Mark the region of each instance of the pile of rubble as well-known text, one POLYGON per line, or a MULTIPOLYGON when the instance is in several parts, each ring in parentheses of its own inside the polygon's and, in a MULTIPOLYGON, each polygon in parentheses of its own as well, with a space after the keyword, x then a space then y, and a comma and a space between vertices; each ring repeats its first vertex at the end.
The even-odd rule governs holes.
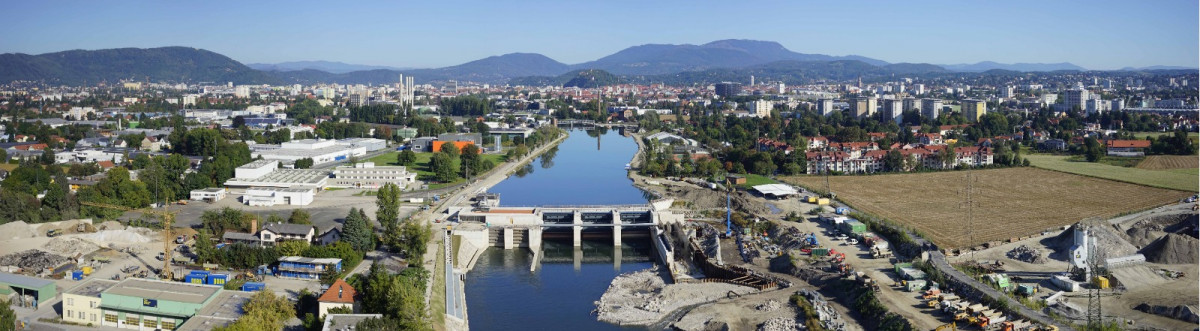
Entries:
POLYGON ((1163 306, 1155 305, 1153 306, 1143 303, 1135 307, 1135 309, 1142 312, 1164 316, 1192 323, 1196 323, 1200 322, 1200 316, 1197 315, 1197 308, 1193 305, 1163 306))
POLYGON ((1038 264, 1043 264, 1047 262, 1047 260, 1043 255, 1041 250, 1030 247, 1026 245, 1022 245, 1007 252, 1007 257, 1016 260, 1029 263, 1038 264))
POLYGON ((0 266, 16 266, 23 269, 32 270, 41 270, 60 266, 70 261, 69 259, 62 256, 42 251, 32 249, 3 256, 0 256, 0 266))
POLYGON ((793 318, 778 317, 767 320, 757 329, 763 331, 782 331, 803 330, 804 328, 793 318))
POLYGON ((776 310, 782 307, 781 301, 771 299, 755 307, 756 310, 763 312, 768 312, 776 310))
POLYGON ((77 256, 90 253, 100 248, 97 245, 79 238, 56 237, 50 240, 43 248, 45 250, 52 253, 67 256, 77 256))
POLYGON ((608 289, 595 304, 597 308, 593 311, 600 321, 621 325, 650 325, 659 321, 675 310, 688 306, 716 300, 725 297, 731 292, 738 295, 753 292, 753 288, 723 283, 682 283, 667 285, 663 280, 658 267, 620 275, 615 278, 608 289))

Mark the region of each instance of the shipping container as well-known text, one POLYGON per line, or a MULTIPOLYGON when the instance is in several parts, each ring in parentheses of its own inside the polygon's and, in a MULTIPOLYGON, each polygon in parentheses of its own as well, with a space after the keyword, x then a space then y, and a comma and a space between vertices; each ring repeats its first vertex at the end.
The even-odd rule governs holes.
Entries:
POLYGON ((265 283, 257 282, 247 282, 242 286, 241 290, 244 291, 259 291, 265 288, 265 283))
POLYGON ((907 285, 906 290, 910 292, 914 292, 922 290, 926 285, 926 281, 924 280, 912 280, 907 282, 907 285))
POLYGON ((827 248, 816 248, 812 250, 812 256, 817 257, 821 257, 828 256, 829 254, 829 249, 827 248))
POLYGON ((830 204, 830 200, 827 198, 820 198, 819 200, 818 198, 817 204, 820 205, 825 206, 823 205, 828 205, 830 204))
POLYGON ((818 202, 818 197, 816 196, 809 196, 806 201, 809 203, 814 203, 814 204, 818 202))
POLYGON ((838 226, 844 232, 850 234, 863 234, 866 230, 866 225, 858 221, 853 219, 849 219, 838 226))
POLYGON ((212 274, 207 277, 206 284, 211 285, 224 285, 228 279, 228 275, 224 274, 212 274))
POLYGON ((844 207, 837 207, 834 212, 840 215, 846 215, 848 212, 848 208, 844 207))
POLYGON ((1073 280, 1070 280, 1068 277, 1060 275, 1056 275, 1051 277, 1051 282, 1057 286, 1064 291, 1069 292, 1073 292, 1080 291, 1081 287, 1079 283, 1073 280))
POLYGON ((1110 287, 1110 283, 1108 278, 1103 276, 1096 276, 1094 279, 1094 285, 1095 285, 1101 289, 1107 289, 1110 287))
POLYGON ((185 276, 184 280, 186 283, 201 284, 205 284, 210 273, 207 271, 193 270, 186 276, 185 276))
POLYGON ((84 272, 81 270, 77 270, 72 272, 72 279, 75 280, 82 280, 84 276, 84 272))

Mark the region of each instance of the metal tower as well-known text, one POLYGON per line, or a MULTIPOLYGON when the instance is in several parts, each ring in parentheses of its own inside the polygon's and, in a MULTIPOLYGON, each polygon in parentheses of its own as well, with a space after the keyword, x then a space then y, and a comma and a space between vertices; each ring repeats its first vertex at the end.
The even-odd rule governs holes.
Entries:
MULTIPOLYGON (((1103 326, 1103 319, 1101 301, 1101 288, 1094 283, 1092 287, 1088 292, 1087 328, 1090 330, 1097 330, 1103 326)), ((1099 273, 1100 262, 1096 254, 1095 240, 1089 240, 1087 250, 1088 254, 1087 263, 1088 270, 1085 274, 1092 277, 1096 277, 1099 273)), ((1084 278, 1084 282, 1088 282, 1092 280, 1084 278)))

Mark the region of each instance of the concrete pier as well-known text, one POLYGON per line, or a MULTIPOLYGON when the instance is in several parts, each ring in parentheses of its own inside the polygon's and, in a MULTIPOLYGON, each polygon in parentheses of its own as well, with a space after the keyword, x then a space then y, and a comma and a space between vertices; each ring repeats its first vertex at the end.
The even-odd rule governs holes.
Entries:
POLYGON ((573 213, 573 242, 573 246, 580 247, 582 243, 582 224, 583 226, 582 213, 576 209, 573 213))
POLYGON ((622 222, 620 212, 615 210, 612 212, 613 224, 613 245, 619 248, 622 244, 621 240, 622 240, 621 226, 622 222))
POLYGON ((509 250, 514 248, 514 229, 511 227, 505 227, 503 230, 503 239, 504 241, 503 246, 505 250, 509 250))

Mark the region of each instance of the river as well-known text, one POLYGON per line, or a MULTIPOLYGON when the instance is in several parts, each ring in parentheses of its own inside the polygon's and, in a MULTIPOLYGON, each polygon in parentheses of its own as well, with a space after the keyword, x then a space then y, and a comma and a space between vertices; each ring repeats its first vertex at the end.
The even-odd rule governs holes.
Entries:
MULTIPOLYGON (((491 248, 482 253, 473 269, 466 276, 465 291, 470 327, 475 330, 630 330, 622 327, 597 321, 591 313, 595 304, 617 274, 653 267, 652 249, 649 240, 625 240, 618 255, 610 240, 585 241, 582 248, 576 249, 568 242, 547 241, 543 248, 544 258, 539 268, 531 272, 532 252, 525 248, 509 250, 491 248), (578 262, 574 261, 577 255, 584 257, 578 262)), ((632 139, 621 136, 616 129, 604 133, 576 130, 554 150, 550 151, 488 191, 500 194, 501 205, 508 206, 640 204, 648 201, 648 195, 633 186, 624 167, 637 151, 637 145, 632 139)))

